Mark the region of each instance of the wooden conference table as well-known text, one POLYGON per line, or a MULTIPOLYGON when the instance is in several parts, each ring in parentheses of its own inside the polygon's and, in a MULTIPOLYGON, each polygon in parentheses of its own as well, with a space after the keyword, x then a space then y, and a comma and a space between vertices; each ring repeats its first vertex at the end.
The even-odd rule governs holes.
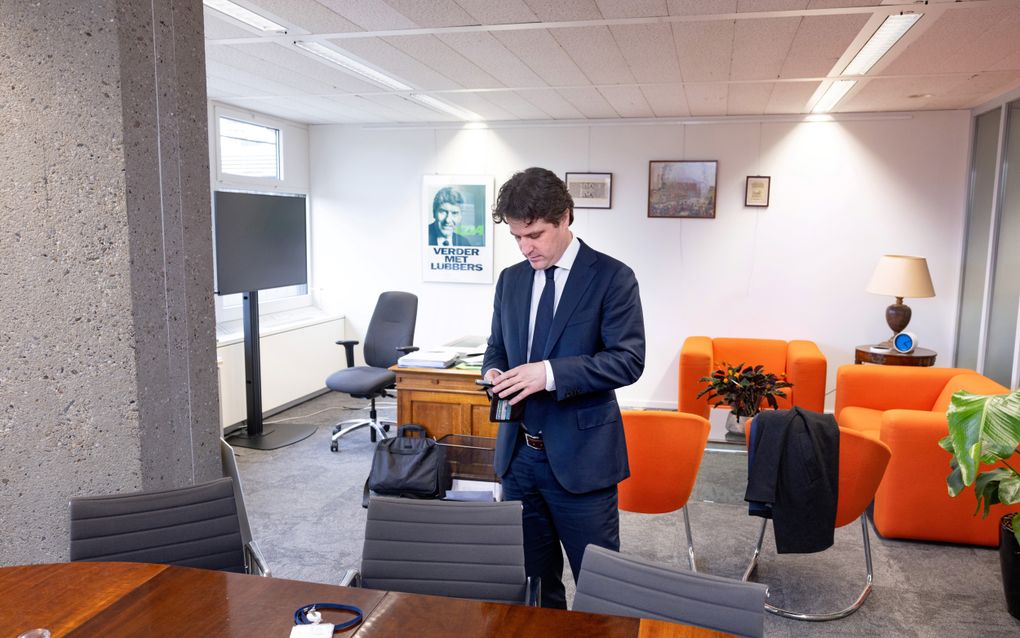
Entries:
MULTIPOLYGON (((400 636, 561 636, 638 637, 647 638, 724 636, 717 632, 684 625, 647 620, 327 585, 153 564, 77 562, 0 568, 0 635, 11 638, 27 630, 40 627, 50 629, 53 638, 93 636, 113 637, 212 636, 227 638, 288 637, 296 609, 306 604, 325 602, 352 604, 363 610, 364 622, 338 635, 363 637, 400 636)), ((325 610, 324 620, 340 622, 350 615, 325 610)))

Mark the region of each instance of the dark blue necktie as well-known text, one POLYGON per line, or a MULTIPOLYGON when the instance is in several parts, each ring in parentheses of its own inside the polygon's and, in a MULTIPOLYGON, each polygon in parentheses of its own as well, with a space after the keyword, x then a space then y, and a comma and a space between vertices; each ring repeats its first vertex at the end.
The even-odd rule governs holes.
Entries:
POLYGON ((529 362, 541 361, 546 344, 548 340, 552 325, 554 312, 555 291, 554 274, 557 266, 549 266, 544 272, 546 279, 536 313, 529 362))

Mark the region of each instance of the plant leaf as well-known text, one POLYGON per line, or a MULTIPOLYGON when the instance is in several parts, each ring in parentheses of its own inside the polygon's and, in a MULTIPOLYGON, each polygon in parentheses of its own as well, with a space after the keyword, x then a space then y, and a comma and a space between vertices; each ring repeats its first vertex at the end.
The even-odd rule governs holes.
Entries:
POLYGON ((953 395, 947 414, 952 453, 959 463, 964 485, 974 484, 980 462, 991 463, 1013 456, 1020 442, 1020 390, 1007 395, 977 395, 960 390, 953 395))

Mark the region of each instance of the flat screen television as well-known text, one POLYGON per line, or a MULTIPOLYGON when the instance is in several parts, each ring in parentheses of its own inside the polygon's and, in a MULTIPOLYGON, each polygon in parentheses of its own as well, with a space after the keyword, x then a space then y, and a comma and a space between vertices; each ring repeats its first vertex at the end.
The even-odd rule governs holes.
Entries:
POLYGON ((214 236, 216 275, 216 293, 222 295, 270 289, 285 286, 307 284, 307 253, 306 197, 297 195, 277 195, 222 191, 214 191, 214 236))

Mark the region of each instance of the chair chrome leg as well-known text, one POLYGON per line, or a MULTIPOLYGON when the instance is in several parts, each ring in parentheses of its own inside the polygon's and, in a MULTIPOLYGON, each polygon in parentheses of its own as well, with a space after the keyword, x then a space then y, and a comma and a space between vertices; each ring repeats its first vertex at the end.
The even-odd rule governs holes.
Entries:
POLYGON ((769 519, 763 517, 761 524, 755 548, 750 561, 742 577, 741 581, 748 581, 757 566, 760 555, 767 524, 769 519))
POLYGON ((385 427, 374 421, 369 419, 353 419, 336 424, 333 429, 333 433, 331 439, 331 451, 338 452, 339 448, 338 442, 340 438, 353 431, 366 427, 372 428, 373 433, 377 434, 382 440, 388 438, 385 427))
MULTIPOLYGON (((779 608, 768 603, 764 605, 766 611, 785 618, 797 620, 817 622, 828 621, 844 618, 858 610, 869 596, 872 590, 873 578, 873 570, 870 546, 870 538, 867 525, 866 515, 862 514, 860 518, 862 530, 863 545, 866 567, 866 581, 863 589, 851 605, 839 611, 827 613, 805 613, 779 608)), ((756 550, 751 563, 745 573, 743 580, 747 580, 757 562, 765 527, 764 521, 756 550)))
POLYGON ((695 556, 691 528, 689 520, 688 509, 686 504, 680 509, 682 510, 687 540, 687 552, 691 571, 696 572, 698 571, 695 563, 695 556))

